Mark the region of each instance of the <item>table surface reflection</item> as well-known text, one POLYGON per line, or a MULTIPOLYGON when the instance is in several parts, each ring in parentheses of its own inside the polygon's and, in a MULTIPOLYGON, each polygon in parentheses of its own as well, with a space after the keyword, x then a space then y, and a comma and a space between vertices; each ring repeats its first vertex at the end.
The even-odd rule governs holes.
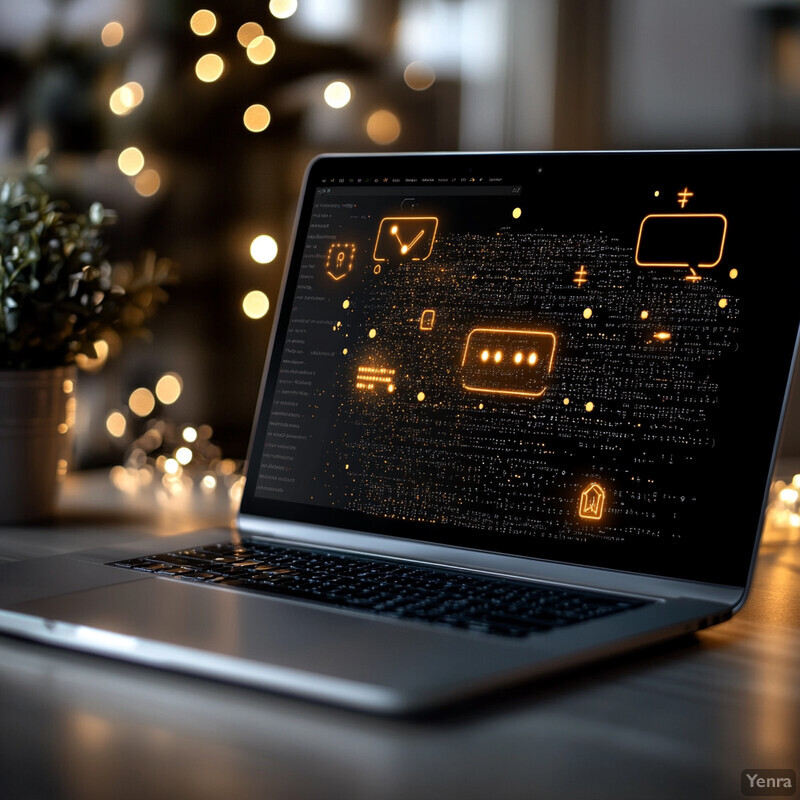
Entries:
MULTIPOLYGON (((386 719, 0 637, 0 798, 302 798, 636 798, 739 798, 742 769, 790 768, 800 772, 800 545, 782 530, 768 530, 759 558, 753 591, 745 609, 730 621, 701 634, 589 667, 432 718, 405 720, 386 719)), ((59 519, 45 526, 0 528, 0 560, 36 557, 145 536, 159 537, 231 521, 226 498, 196 495, 168 498, 123 493, 112 487, 105 473, 85 473, 67 479, 59 519)))

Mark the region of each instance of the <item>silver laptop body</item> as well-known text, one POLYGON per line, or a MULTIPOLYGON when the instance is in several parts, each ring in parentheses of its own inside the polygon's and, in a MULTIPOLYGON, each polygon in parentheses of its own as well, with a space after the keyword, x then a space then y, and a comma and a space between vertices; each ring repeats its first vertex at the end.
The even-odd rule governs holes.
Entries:
POLYGON ((250 446, 246 488, 236 530, 207 530, 168 539, 170 550, 248 539, 596 591, 648 601, 628 611, 515 638, 221 586, 179 581, 113 565, 152 553, 154 542, 0 565, 0 631, 56 645, 381 713, 409 713, 440 706, 707 627, 731 617, 746 601, 795 353, 798 325, 797 151, 695 151, 689 152, 448 154, 320 157, 307 170, 250 446))

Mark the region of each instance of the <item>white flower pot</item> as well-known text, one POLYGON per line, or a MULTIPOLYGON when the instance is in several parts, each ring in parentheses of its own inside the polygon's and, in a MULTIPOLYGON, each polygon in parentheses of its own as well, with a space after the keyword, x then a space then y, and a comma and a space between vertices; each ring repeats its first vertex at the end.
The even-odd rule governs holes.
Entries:
POLYGON ((0 370, 0 523, 30 522, 54 516, 57 504, 59 484, 66 474, 71 460, 75 409, 76 370, 74 366, 37 370, 0 370))

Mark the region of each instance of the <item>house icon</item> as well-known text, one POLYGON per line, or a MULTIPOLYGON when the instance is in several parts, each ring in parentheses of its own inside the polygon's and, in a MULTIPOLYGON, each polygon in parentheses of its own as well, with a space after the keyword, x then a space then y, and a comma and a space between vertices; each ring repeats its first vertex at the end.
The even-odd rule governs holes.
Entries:
POLYGON ((598 483, 592 482, 583 490, 580 497, 579 512, 579 516, 583 519, 594 520, 598 520, 602 518, 604 512, 606 497, 606 492, 598 483))

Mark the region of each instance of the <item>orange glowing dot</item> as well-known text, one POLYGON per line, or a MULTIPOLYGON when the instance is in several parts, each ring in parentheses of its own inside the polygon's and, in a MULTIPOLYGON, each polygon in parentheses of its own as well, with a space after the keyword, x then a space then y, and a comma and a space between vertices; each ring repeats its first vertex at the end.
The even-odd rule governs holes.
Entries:
POLYGON ((395 391, 395 387, 396 388, 394 384, 389 384, 387 388, 387 390, 389 393, 393 393, 395 391))
POLYGON ((513 358, 515 364, 519 364, 523 362, 524 357, 522 353, 521 352, 517 352, 514 356, 514 360, 513 358))
POLYGON ((213 53, 206 53, 197 60, 195 67, 196 76, 203 82, 210 83, 219 79, 224 71, 224 62, 220 55, 213 53))
POLYGON ((641 319, 645 320, 649 317, 649 313, 647 310, 643 310, 640 315, 641 319))
POLYGON ((343 348, 342 352, 344 356, 348 354, 348 348, 343 348))
POLYGON ((376 328, 371 328, 368 334, 368 335, 371 339, 376 337, 377 333, 376 328))
POLYGON ((591 308, 585 308, 583 311, 583 316, 586 320, 587 319, 591 318, 593 312, 591 308))
POLYGON ((654 195, 655 197, 659 197, 660 196, 660 192, 659 190, 655 190, 654 195))
POLYGON ((420 391, 417 396, 417 400, 421 402, 425 400, 425 393, 421 391, 420 391))
POLYGON ((515 220, 520 218, 522 214, 522 209, 519 207, 515 207, 512 212, 512 216, 515 220))
POLYGON ((482 362, 486 362, 490 359, 490 355, 489 351, 485 349, 481 352, 480 357, 480 358, 482 362))
POLYGON ((666 341, 671 339, 671 333, 663 331, 661 331, 654 334, 654 338, 655 338, 661 341, 666 341))
POLYGON ((493 361, 494 359, 495 363, 500 363, 503 357, 502 351, 497 350, 494 354, 493 361))
POLYGON ((385 109, 381 109, 372 113, 369 117, 366 123, 366 132, 370 139, 375 143, 381 145, 387 145, 393 143, 399 138, 401 131, 401 126, 399 118, 391 111, 385 109))
POLYGON ((217 21, 215 14, 211 11, 206 9, 202 9, 195 12, 190 19, 190 27, 193 33, 199 36, 206 36, 211 34, 216 29, 217 21))
POLYGON ((262 132, 269 126, 271 119, 271 114, 267 107, 261 104, 252 104, 246 110, 243 115, 243 121, 246 128, 252 132, 262 132))
POLYGON ((721 298, 718 303, 719 308, 725 308, 728 306, 728 302, 730 302, 725 298, 721 298))
POLYGON ((527 362, 528 360, 528 364, 532 366, 536 364, 538 360, 538 356, 536 352, 531 352, 528 357, 527 362))
POLYGON ((348 309, 350 305, 350 301, 349 300, 345 300, 342 305, 343 309, 348 309))
POLYGON ((269 62, 275 56, 276 48, 274 41, 268 35, 260 35, 251 40, 246 49, 248 59, 254 64, 259 65, 263 65, 269 62))
POLYGON ((592 401, 588 401, 585 405, 585 411, 590 412, 594 410, 594 404, 592 401))
POLYGON ((246 48, 255 38, 264 34, 264 31, 262 27, 259 23, 250 21, 251 22, 246 22, 240 26, 237 32, 237 40, 241 46, 246 48))
POLYGON ((563 403, 565 406, 569 405, 570 401, 571 400, 567 397, 564 397, 563 399, 563 403))
POLYGON ((111 21, 104 26, 101 32, 101 40, 103 45, 107 47, 114 47, 120 44, 124 37, 124 29, 121 23, 117 21, 111 21))
POLYGON ((738 276, 738 269, 734 268, 732 268, 729 273, 729 277, 732 279, 736 279, 738 276))

